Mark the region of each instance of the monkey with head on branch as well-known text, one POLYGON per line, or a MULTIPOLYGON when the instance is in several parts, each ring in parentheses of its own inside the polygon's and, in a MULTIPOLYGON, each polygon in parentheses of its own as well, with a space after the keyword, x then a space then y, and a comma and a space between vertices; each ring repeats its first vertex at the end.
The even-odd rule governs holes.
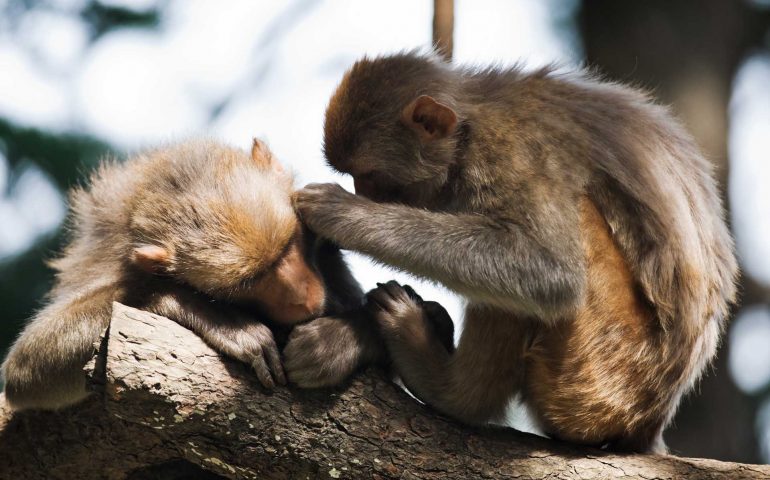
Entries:
POLYGON ((71 193, 70 240, 61 257, 52 262, 57 280, 43 308, 32 318, 10 350, 2 366, 7 402, 15 409, 57 409, 76 403, 88 395, 83 367, 93 354, 93 345, 109 324, 113 302, 120 302, 167 317, 196 332, 217 351, 251 365, 262 385, 269 388, 286 381, 275 335, 305 320, 326 314, 323 325, 332 324, 340 334, 338 340, 358 344, 367 352, 375 351, 371 329, 359 328, 363 293, 346 266, 338 248, 304 230, 291 206, 293 180, 262 142, 255 140, 250 153, 208 140, 193 140, 147 151, 122 163, 106 162, 92 176, 88 188, 77 188, 71 193))

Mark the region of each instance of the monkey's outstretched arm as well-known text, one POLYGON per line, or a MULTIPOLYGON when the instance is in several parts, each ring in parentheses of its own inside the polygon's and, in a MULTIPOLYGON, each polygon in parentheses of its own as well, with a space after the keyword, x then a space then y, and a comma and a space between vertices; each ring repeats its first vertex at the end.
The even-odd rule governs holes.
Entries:
MULTIPOLYGON (((514 223, 498 223, 485 216, 436 212, 395 204, 376 203, 348 192, 334 184, 309 185, 297 193, 296 205, 303 219, 311 229, 339 244, 343 248, 360 251, 378 260, 427 278, 440 281, 450 288, 476 301, 547 319, 558 318, 570 313, 577 307, 582 295, 585 273, 577 228, 554 228, 553 231, 574 232, 574 238, 560 238, 563 250, 555 251, 547 247, 523 227, 514 223)), ((545 225, 550 219, 542 219, 545 225)))
POLYGON ((273 388, 276 383, 285 384, 286 380, 277 346, 270 328, 254 318, 237 309, 212 299, 187 287, 167 281, 160 280, 148 292, 136 292, 126 303, 171 319, 195 332, 217 351, 248 364, 254 369, 260 382, 267 388, 273 388))
POLYGON ((2 372, 5 383, 6 400, 15 410, 32 409, 59 409, 78 402, 87 396, 86 379, 83 368, 93 354, 94 344, 109 323, 113 301, 119 293, 114 284, 79 289, 78 294, 70 294, 54 291, 51 303, 34 316, 11 348, 2 366, 2 372))

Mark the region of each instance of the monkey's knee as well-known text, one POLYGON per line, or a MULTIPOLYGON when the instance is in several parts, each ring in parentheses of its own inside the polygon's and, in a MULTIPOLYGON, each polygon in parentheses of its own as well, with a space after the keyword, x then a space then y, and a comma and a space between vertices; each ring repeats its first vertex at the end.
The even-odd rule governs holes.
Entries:
POLYGON ((86 398, 89 394, 86 385, 86 378, 81 366, 71 366, 65 369, 53 369, 49 370, 42 368, 33 360, 23 358, 12 350, 2 366, 2 374, 5 384, 4 388, 6 403, 15 411, 35 409, 48 410, 57 410, 79 402, 86 398))
POLYGON ((64 383, 57 381, 55 385, 47 382, 20 382, 12 380, 7 380, 4 388, 6 402, 12 410, 18 411, 25 410, 58 410, 80 402, 90 395, 86 388, 84 376, 81 382, 75 379, 70 383, 64 383))
POLYGON ((507 406, 518 391, 517 387, 504 382, 494 385, 473 378, 469 375, 459 383, 456 378, 440 395, 441 405, 435 406, 441 411, 465 424, 473 426, 483 426, 501 421, 505 416, 507 406))
POLYGON ((612 420, 602 421, 595 419, 584 421, 575 418, 571 419, 563 419, 561 424, 552 423, 545 429, 550 437, 573 443, 605 449, 609 451, 621 453, 667 454, 668 450, 662 438, 662 429, 659 424, 651 426, 637 426, 629 431, 626 426, 632 422, 620 420, 612 420))
POLYGON ((611 442, 607 445, 607 449, 615 452, 653 454, 663 455, 668 454, 668 449, 663 439, 661 426, 656 428, 645 429, 623 436, 623 437, 611 442))

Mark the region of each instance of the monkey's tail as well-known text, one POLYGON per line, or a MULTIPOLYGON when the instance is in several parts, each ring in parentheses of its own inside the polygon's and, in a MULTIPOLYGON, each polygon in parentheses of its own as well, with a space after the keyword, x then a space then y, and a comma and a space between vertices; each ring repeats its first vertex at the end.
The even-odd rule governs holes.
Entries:
POLYGON ((85 293, 64 298, 54 297, 54 301, 38 313, 27 325, 11 348, 1 367, 5 386, 6 401, 13 410, 38 409, 54 410, 65 407, 84 399, 88 394, 83 368, 93 355, 94 345, 101 333, 108 325, 116 292, 112 285, 89 290, 85 293))

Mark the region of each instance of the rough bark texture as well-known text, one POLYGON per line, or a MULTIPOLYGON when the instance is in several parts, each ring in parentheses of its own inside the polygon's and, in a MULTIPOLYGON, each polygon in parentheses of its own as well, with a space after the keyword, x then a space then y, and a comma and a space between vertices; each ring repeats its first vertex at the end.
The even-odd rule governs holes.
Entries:
POLYGON ((98 393, 84 404, 61 412, 11 414, 3 402, 0 406, 0 479, 96 478, 164 479, 197 478, 390 478, 460 479, 479 478, 637 478, 641 479, 708 478, 769 478, 770 467, 666 456, 621 456, 558 443, 507 429, 475 429, 463 427, 424 408, 377 371, 366 372, 343 389, 304 392, 281 388, 272 393, 262 390, 247 367, 219 356, 195 335, 167 319, 116 304, 111 325, 87 371, 98 393))

